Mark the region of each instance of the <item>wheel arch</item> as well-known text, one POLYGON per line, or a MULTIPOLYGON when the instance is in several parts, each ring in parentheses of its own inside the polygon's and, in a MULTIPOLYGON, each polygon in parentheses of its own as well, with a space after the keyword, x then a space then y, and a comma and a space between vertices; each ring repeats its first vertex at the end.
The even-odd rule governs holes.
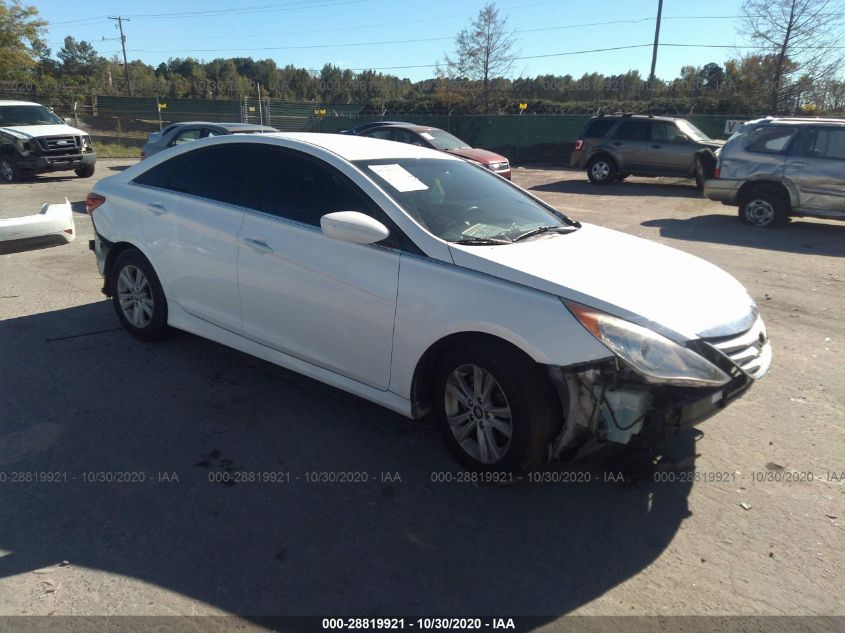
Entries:
POLYGON ((790 208, 794 208, 796 198, 793 194, 792 188, 780 181, 764 179, 758 179, 745 182, 738 191, 736 198, 739 205, 741 206, 748 202, 750 197, 763 190, 774 192, 782 197, 790 206, 790 208))
POLYGON ((106 296, 111 297, 113 294, 113 287, 112 270, 115 262, 120 254, 128 250, 135 249, 142 255, 153 270, 161 285, 166 297, 167 295, 162 277, 159 271, 144 249, 136 244, 126 241, 119 241, 112 244, 107 253, 104 266, 104 282, 103 291, 106 296))
POLYGON ((541 365, 527 351, 514 343, 500 336, 479 331, 461 331, 446 335, 431 344, 417 361, 413 374, 411 385, 412 416, 416 418, 421 417, 430 411, 432 406, 432 393, 434 377, 434 370, 442 354, 445 350, 458 345, 465 345, 492 346, 507 350, 524 358, 526 362, 541 365))

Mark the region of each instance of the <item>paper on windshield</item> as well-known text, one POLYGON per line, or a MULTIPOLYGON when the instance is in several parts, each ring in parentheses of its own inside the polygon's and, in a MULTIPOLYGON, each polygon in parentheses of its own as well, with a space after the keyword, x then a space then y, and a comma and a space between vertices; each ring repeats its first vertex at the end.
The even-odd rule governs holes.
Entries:
POLYGON ((378 175, 399 192, 423 191, 428 189, 428 186, 398 164, 388 164, 386 165, 369 165, 369 169, 378 175))
POLYGON ((432 140, 434 137, 430 133, 426 132, 420 132, 420 135, 428 140, 432 140))

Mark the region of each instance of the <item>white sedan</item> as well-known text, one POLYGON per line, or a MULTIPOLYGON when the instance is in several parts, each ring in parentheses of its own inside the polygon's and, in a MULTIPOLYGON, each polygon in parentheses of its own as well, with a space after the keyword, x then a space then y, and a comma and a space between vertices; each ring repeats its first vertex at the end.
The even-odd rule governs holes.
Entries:
POLYGON ((217 137, 169 150, 99 182, 86 201, 97 235, 91 245, 120 322, 140 340, 158 340, 173 326, 299 372, 416 419, 432 412, 453 452, 467 469, 522 474, 557 456, 599 443, 657 442, 667 434, 703 420, 746 391, 770 367, 771 347, 754 302, 736 280, 714 265, 673 249, 572 219, 518 187, 480 167, 436 151, 404 144, 353 136, 305 133, 217 137))

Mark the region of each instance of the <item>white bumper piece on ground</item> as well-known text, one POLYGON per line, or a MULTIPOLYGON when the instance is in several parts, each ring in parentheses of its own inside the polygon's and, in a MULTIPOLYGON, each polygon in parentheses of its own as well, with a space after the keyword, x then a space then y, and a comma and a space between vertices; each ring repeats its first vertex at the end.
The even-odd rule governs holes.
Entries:
POLYGON ((0 242, 52 236, 61 237, 68 243, 75 239, 75 229, 71 205, 66 198, 64 203, 49 204, 45 203, 38 214, 14 218, 0 219, 0 242))

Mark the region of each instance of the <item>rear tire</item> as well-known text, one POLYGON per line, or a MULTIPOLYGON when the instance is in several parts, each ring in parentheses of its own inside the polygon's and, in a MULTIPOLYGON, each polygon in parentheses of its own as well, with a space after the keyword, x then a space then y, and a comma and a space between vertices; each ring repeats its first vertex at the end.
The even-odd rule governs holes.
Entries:
POLYGON ((588 161, 586 168, 588 177, 591 183, 598 185, 605 185, 616 181, 618 170, 613 160, 606 156, 600 155, 592 158, 588 161))
POLYGON ((81 178, 88 178, 92 176, 95 172, 95 165, 83 165, 85 166, 75 169, 74 171, 77 176, 81 178))
POLYGON ((782 192, 770 187, 759 187, 743 195, 739 210, 739 217, 744 223, 760 228, 777 228, 785 226, 788 222, 789 203, 782 192))
POLYGON ((143 341, 155 341, 163 338, 170 332, 167 323, 167 302, 161 285, 151 265, 141 252, 133 248, 120 253, 111 268, 109 286, 112 296, 113 307, 123 327, 133 336, 143 341))
POLYGON ((562 414, 558 397, 545 370, 519 352, 505 346, 482 342, 476 345, 458 345, 443 354, 436 366, 433 387, 434 414, 449 449, 463 466, 472 472, 498 472, 522 475, 545 464, 553 433, 562 425, 562 414))

